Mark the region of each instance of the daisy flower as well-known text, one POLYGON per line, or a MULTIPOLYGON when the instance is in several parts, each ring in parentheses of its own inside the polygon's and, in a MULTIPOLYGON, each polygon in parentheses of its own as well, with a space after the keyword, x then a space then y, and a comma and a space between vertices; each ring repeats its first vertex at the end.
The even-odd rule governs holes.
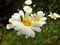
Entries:
POLYGON ((32 4, 32 1, 30 0, 26 0, 25 3, 25 4, 30 5, 32 4))
POLYGON ((50 13, 48 16, 55 20, 58 18, 60 18, 60 15, 56 14, 58 13, 50 13))
POLYGON ((29 6, 24 6, 23 9, 26 13, 31 13, 32 12, 32 8, 29 6))
POLYGON ((15 14, 11 16, 13 17, 11 17, 9 22, 11 23, 12 28, 15 28, 13 29, 17 31, 17 35, 26 35, 26 37, 30 37, 34 38, 35 36, 35 32, 34 31, 40 32, 42 30, 38 27, 36 27, 32 26, 32 22, 30 21, 32 21, 30 17, 31 16, 26 16, 22 10, 20 10, 19 13, 15 13, 15 14))
MULTIPOLYGON (((48 18, 44 17, 45 15, 46 14, 42 12, 44 11, 38 11, 36 15, 36 13, 32 15, 35 15, 33 17, 35 18, 32 18, 32 20, 33 26, 40 27, 44 25, 45 23, 46 25, 46 19, 48 18)), ((31 17, 32 17, 32 16, 31 15, 31 17)))

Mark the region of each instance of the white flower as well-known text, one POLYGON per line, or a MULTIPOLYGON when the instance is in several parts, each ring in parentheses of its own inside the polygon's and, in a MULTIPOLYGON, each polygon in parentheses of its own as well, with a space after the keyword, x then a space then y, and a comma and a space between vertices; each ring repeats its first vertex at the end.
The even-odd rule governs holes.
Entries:
POLYGON ((7 24, 6 28, 9 29, 13 28, 12 27, 12 25, 11 24, 7 24))
POLYGON ((32 4, 32 1, 30 0, 26 0, 25 3, 26 4, 28 5, 32 4))
POLYGON ((38 11, 37 14, 33 14, 35 15, 33 19, 32 20, 33 26, 40 27, 44 25, 45 23, 46 25, 46 19, 48 18, 44 17, 45 13, 42 12, 44 11, 38 11))
POLYGON ((58 13, 52 13, 54 14, 50 13, 48 16, 55 20, 58 18, 60 18, 60 15, 56 14, 58 13))
POLYGON ((30 13, 32 12, 32 8, 29 6, 24 6, 23 8, 25 12, 30 13))
POLYGON ((18 17, 14 17, 17 15, 13 15, 11 18, 13 21, 10 21, 11 25, 12 23, 12 28, 15 28, 13 29, 17 31, 17 35, 26 35, 26 37, 30 37, 34 38, 35 36, 35 32, 34 31, 40 32, 41 31, 40 27, 38 27, 32 26, 32 21, 29 15, 27 18, 24 14, 20 14, 24 12, 20 11, 19 12, 20 15, 18 15, 16 16, 18 17), (21 21, 21 18, 19 16, 22 16, 23 17, 21 21), (19 20, 20 20, 20 21, 19 22, 19 20))

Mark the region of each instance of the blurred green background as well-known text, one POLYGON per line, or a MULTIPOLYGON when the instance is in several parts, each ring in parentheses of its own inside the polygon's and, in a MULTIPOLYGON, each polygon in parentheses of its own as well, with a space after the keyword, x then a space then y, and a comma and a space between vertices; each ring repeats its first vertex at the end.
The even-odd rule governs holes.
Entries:
POLYGON ((53 21, 50 17, 49 19, 48 15, 50 12, 55 12, 59 14, 60 14, 60 0, 32 0, 33 2, 33 4, 31 5, 33 9, 33 12, 36 12, 40 10, 44 11, 46 14, 47 19, 48 18, 47 20, 47 24, 45 25, 41 28, 43 30, 39 33, 36 32, 36 37, 34 38, 29 38, 27 39, 23 36, 18 36, 16 35, 16 31, 12 30, 14 29, 8 30, 6 28, 6 24, 10 23, 8 21, 8 20, 11 16, 13 13, 18 12, 18 9, 22 9, 24 4, 24 1, 26 0, 0 0, 0 45, 60 45, 60 19, 54 20, 53 21), (34 3, 36 6, 37 7, 33 7, 34 3))

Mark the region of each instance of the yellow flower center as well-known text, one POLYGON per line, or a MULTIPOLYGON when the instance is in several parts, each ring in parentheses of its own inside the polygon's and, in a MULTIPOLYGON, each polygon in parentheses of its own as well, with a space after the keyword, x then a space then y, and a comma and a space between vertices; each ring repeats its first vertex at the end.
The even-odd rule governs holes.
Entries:
POLYGON ((57 16, 53 14, 51 17, 51 18, 55 19, 56 17, 57 16))
POLYGON ((37 22, 41 19, 39 17, 35 17, 33 20, 35 22, 37 22))
POLYGON ((26 26, 31 26, 31 22, 29 18, 25 17, 24 16, 22 23, 26 26))

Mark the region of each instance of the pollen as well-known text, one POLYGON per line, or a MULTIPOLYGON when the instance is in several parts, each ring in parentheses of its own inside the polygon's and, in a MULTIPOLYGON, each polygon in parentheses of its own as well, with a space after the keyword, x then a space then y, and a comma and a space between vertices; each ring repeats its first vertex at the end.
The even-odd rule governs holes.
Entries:
POLYGON ((51 17, 51 18, 55 19, 56 17, 57 16, 53 14, 51 17))
POLYGON ((31 26, 31 22, 29 18, 28 17, 24 17, 22 23, 26 26, 31 26))
POLYGON ((35 22, 37 22, 41 19, 39 17, 35 17, 33 20, 35 22))

